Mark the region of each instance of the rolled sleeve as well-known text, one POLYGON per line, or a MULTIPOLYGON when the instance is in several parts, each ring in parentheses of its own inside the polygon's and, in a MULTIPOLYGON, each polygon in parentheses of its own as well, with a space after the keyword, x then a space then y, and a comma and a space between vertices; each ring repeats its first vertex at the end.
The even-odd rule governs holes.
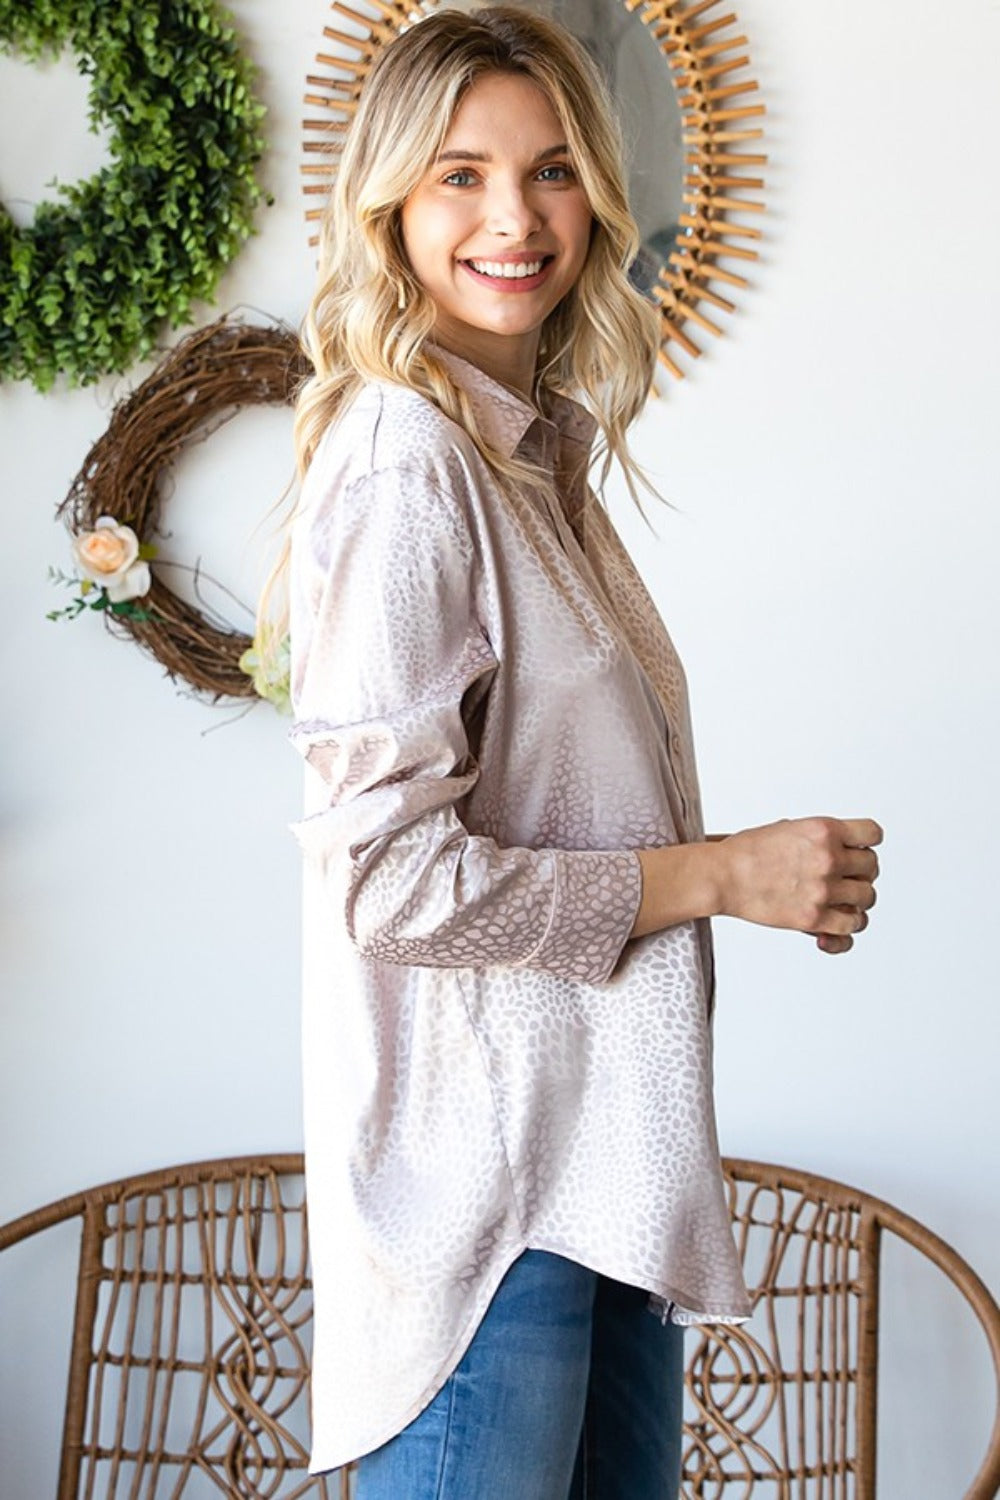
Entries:
POLYGON ((463 716, 487 694, 498 663, 481 616, 479 561, 460 503, 427 475, 378 470, 352 489, 315 505, 293 537, 292 637, 294 726, 291 739, 324 784, 322 806, 294 829, 308 856, 337 868, 345 922, 355 946, 366 957, 396 964, 443 966, 523 966, 599 983, 609 976, 629 935, 641 894, 639 863, 634 853, 504 847, 464 826, 460 808, 479 777, 463 716))

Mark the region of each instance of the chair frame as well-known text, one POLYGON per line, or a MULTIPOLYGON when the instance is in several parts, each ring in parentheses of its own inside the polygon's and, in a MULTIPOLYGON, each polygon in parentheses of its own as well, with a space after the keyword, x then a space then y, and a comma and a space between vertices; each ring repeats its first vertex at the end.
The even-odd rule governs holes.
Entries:
MULTIPOLYGON (((857 1455, 846 1466, 853 1473, 857 1500, 874 1500, 876 1479, 879 1281, 882 1237, 887 1231, 926 1256, 962 1293, 976 1315, 988 1341, 998 1386, 998 1405, 987 1450, 964 1500, 995 1500, 1000 1488, 1000 1308, 981 1279, 947 1243, 918 1221, 880 1199, 816 1174, 744 1159, 724 1159, 737 1239, 741 1244, 754 1213, 738 1203, 739 1185, 750 1185, 751 1205, 755 1191, 801 1194, 810 1200, 846 1210, 857 1217, 852 1246, 857 1252, 858 1275, 850 1290, 859 1296, 855 1406, 857 1455)), ((78 1281, 64 1421, 57 1500, 78 1500, 94 1351, 92 1343, 103 1271, 102 1246, 108 1235, 106 1209, 127 1196, 267 1177, 275 1179, 304 1173, 301 1153, 246 1156, 199 1162, 124 1178, 67 1196, 0 1227, 0 1251, 75 1217, 82 1220, 78 1281)), ((340 1475, 340 1500, 347 1500, 349 1489, 346 1471, 340 1475)), ((305 1470, 305 1459, 289 1459, 289 1470, 305 1470)), ((317 1494, 329 1494, 328 1486, 318 1479, 313 1482, 317 1494)), ((739 1329, 721 1335, 738 1340, 739 1329)), ((308 1292, 310 1284, 303 1276, 301 1287, 308 1292)))
MULTIPOLYGON (((92 1341, 104 1273, 102 1251, 108 1235, 105 1212, 124 1198, 190 1188, 203 1185, 304 1175, 304 1161, 302 1153, 280 1153, 213 1159, 161 1169, 116 1180, 67 1196, 0 1227, 0 1251, 47 1229, 78 1217, 82 1219, 78 1278, 56 1500, 79 1500, 82 1465, 87 1452, 85 1435, 91 1375, 95 1362, 92 1341)), ((333 1500, 332 1487, 317 1477, 311 1488, 316 1495, 333 1500)), ((289 1471, 305 1471, 306 1460, 293 1458, 285 1465, 289 1471)), ((339 1486, 339 1500, 349 1500, 348 1479, 343 1473, 339 1486)), ((302 1289, 308 1291, 311 1284, 303 1279, 302 1289)))
MULTIPOLYGON (((845 1467, 854 1474, 856 1500, 876 1500, 880 1279, 883 1236, 888 1233, 922 1253, 963 1295, 980 1323, 990 1349, 997 1388, 997 1405, 986 1452, 963 1500, 996 1500, 1000 1489, 1000 1307, 980 1277, 954 1249, 923 1224, 880 1198, 829 1178, 798 1169, 727 1156, 723 1161, 736 1240, 742 1254, 747 1226, 753 1216, 753 1191, 800 1194, 811 1203, 856 1216, 851 1248, 857 1252, 857 1273, 849 1289, 858 1299, 857 1360, 854 1374, 856 1405, 856 1454, 845 1467), (751 1185, 749 1204, 741 1208, 738 1201, 740 1185, 751 1185)), ((771 1288, 750 1286, 755 1305, 767 1297, 771 1288)), ((720 1329, 721 1339, 741 1340, 741 1330, 720 1329)), ((809 1475, 800 1469, 788 1477, 800 1481, 809 1475)), ((804 1314, 799 1310, 799 1338, 802 1343, 804 1314)))

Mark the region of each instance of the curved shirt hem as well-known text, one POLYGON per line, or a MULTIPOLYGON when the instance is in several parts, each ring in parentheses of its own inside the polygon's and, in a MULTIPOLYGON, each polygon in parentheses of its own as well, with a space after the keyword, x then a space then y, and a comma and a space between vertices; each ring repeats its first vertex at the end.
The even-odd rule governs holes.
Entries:
POLYGON ((314 1449, 311 1457, 309 1474, 318 1475, 337 1470, 375 1451, 400 1433, 430 1405, 460 1363, 471 1343, 500 1285, 508 1271, 528 1246, 518 1246, 507 1259, 498 1263, 500 1273, 484 1284, 489 1288, 485 1301, 477 1304, 463 1327, 441 1369, 425 1388, 423 1393, 407 1407, 401 1417, 394 1418, 388 1426, 382 1425, 375 1429, 376 1436, 367 1436, 351 1445, 350 1451, 340 1456, 320 1458, 314 1449))
POLYGON ((352 1444, 347 1453, 330 1457, 312 1452, 309 1475, 321 1475, 335 1471, 370 1454, 397 1436, 431 1404, 463 1359, 504 1278, 517 1259, 529 1249, 558 1255, 599 1275, 649 1292, 651 1316, 669 1314, 669 1320, 683 1327, 716 1323, 729 1326, 747 1322, 753 1313, 747 1302, 746 1310, 698 1307, 699 1300, 677 1290, 653 1278, 613 1270, 553 1242, 531 1240, 519 1246, 501 1264, 500 1274, 490 1280, 488 1296, 475 1307, 439 1371, 415 1400, 387 1426, 378 1426, 374 1436, 367 1436, 352 1444))

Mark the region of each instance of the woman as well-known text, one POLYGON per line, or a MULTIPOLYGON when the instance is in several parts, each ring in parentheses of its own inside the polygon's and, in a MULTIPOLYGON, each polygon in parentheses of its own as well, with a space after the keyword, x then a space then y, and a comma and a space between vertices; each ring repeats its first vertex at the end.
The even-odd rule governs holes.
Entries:
POLYGON ((310 765, 310 813, 298 830, 308 857, 305 1016, 307 1170, 316 1301, 313 1386, 314 1470, 360 1461, 358 1500, 665 1500, 678 1490, 682 1325, 745 1319, 748 1309, 723 1197, 711 1100, 709 917, 719 912, 814 934, 826 952, 845 951, 873 902, 878 826, 867 820, 788 821, 713 841, 703 836, 682 672, 654 607, 586 480, 594 431, 636 489, 624 433, 650 388, 658 337, 657 316, 626 280, 638 240, 624 192, 620 142, 596 69, 564 31, 515 8, 435 13, 388 46, 370 75, 340 162, 306 340, 316 371, 298 403, 297 440, 306 482, 292 536, 291 623, 295 741, 310 765))

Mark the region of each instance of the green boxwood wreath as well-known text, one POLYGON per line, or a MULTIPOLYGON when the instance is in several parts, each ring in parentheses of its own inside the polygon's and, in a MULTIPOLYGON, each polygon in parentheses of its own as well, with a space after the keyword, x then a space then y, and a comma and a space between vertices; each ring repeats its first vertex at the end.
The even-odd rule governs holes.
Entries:
POLYGON ((0 378, 26 378, 45 391, 61 371, 74 384, 88 384, 103 374, 120 371, 150 352, 165 320, 174 327, 191 320, 191 301, 212 298, 222 271, 252 231, 252 213, 261 195, 254 173, 264 147, 258 126, 264 112, 251 93, 253 69, 243 56, 225 13, 209 0, 0 0, 0 49, 34 60, 72 48, 81 72, 91 76, 89 119, 110 131, 111 163, 93 177, 58 189, 58 200, 40 203, 30 227, 18 228, 0 203, 0 378))

